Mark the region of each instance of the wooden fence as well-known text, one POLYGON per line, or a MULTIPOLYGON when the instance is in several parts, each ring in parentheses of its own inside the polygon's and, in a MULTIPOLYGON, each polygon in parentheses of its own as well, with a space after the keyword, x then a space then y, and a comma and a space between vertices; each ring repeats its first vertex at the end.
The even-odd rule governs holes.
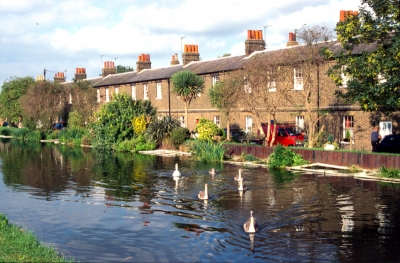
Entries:
MULTIPOLYGON (((304 159, 309 161, 312 163, 322 163, 349 167, 353 164, 365 169, 375 169, 384 166, 388 168, 400 168, 400 155, 365 153, 344 152, 338 151, 313 150, 305 148, 292 148, 293 151, 303 156, 304 159)), ((231 145, 227 144, 224 145, 227 155, 232 156, 239 156, 243 154, 250 154, 258 158, 265 159, 273 152, 273 148, 264 146, 252 145, 231 145)))

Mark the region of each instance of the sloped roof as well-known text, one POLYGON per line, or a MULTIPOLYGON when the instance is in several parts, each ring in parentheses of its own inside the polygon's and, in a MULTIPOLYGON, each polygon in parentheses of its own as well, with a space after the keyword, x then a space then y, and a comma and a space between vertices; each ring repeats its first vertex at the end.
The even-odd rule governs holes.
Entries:
POLYGON ((128 72, 113 74, 108 75, 93 85, 94 87, 107 86, 113 85, 122 84, 126 83, 126 81, 133 77, 137 75, 137 72, 131 71, 129 72, 128 72))
POLYGON ((221 72, 234 70, 239 69, 241 68, 244 61, 242 60, 247 56, 243 55, 239 55, 241 56, 232 56, 224 57, 206 61, 200 61, 192 62, 183 67, 184 70, 190 70, 199 75, 206 74, 221 72))
POLYGON ((167 67, 154 69, 146 69, 141 71, 136 75, 127 80, 126 83, 146 82, 147 81, 165 79, 169 78, 175 73, 182 70, 182 65, 175 65, 167 67))

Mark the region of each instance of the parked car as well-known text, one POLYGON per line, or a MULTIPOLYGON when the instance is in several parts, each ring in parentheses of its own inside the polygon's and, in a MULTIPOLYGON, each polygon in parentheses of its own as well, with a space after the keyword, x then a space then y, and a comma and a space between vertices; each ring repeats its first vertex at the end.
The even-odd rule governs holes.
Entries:
MULTIPOLYGON (((275 138, 273 145, 282 144, 280 145, 287 146, 304 146, 304 136, 305 135, 296 133, 292 128, 277 124, 275 138)), ((268 125, 266 124, 262 124, 262 129, 263 127, 264 134, 267 134, 268 129, 268 125)), ((268 140, 268 145, 269 145, 272 139, 272 134, 270 136, 268 140)), ((270 126, 271 134, 273 130, 274 130, 274 125, 270 125, 270 126)))
POLYGON ((386 135, 377 146, 375 150, 375 152, 397 153, 400 153, 400 134, 395 134, 397 135, 386 135))

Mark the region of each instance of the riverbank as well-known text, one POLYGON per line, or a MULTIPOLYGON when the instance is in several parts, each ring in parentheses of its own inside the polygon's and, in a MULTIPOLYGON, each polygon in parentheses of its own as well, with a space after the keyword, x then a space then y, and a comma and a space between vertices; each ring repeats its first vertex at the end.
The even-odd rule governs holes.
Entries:
POLYGON ((74 262, 74 259, 67 259, 59 254, 56 250, 52 248, 40 243, 34 235, 34 234, 20 227, 10 224, 9 223, 7 218, 4 214, 0 214, 0 262, 74 262))

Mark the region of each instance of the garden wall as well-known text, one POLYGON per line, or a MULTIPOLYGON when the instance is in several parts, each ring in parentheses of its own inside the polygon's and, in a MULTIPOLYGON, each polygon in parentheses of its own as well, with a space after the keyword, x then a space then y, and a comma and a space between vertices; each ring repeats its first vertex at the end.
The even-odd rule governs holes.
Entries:
MULTIPOLYGON (((368 153, 361 153, 349 152, 335 151, 313 150, 297 148, 292 148, 293 151, 303 156, 303 159, 310 161, 312 163, 322 163, 343 166, 347 166, 356 165, 365 169, 374 169, 379 168, 383 165, 388 168, 400 168, 400 155, 391 155, 368 153)), ((239 156, 243 154, 250 154, 258 158, 265 159, 273 152, 273 148, 264 146, 252 145, 233 145, 225 144, 226 154, 230 156, 239 156)))

